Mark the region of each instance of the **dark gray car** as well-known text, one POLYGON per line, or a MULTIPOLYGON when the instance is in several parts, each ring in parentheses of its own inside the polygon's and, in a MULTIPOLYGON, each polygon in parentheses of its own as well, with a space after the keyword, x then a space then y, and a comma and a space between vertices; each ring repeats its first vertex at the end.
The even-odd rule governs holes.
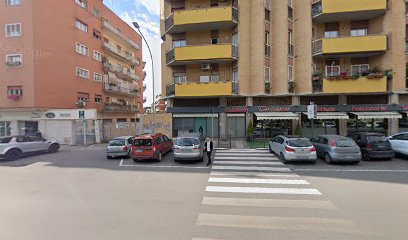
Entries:
POLYGON ((314 137, 310 140, 315 147, 317 152, 318 157, 323 158, 327 163, 340 162, 344 162, 359 163, 362 157, 361 153, 360 148, 352 139, 345 137, 337 135, 323 135, 314 137))
POLYGON ((360 146, 362 154, 362 160, 379 159, 383 159, 390 160, 395 157, 395 153, 391 146, 390 142, 383 134, 377 133, 362 132, 352 133, 351 138, 360 146))

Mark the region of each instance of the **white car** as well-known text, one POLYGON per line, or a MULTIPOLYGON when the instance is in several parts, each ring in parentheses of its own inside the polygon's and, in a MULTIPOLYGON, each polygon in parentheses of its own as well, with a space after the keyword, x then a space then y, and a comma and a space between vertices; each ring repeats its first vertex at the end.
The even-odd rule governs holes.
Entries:
POLYGON ((269 146, 269 151, 279 155, 283 162, 296 161, 301 161, 316 162, 317 158, 316 149, 307 138, 303 138, 295 136, 288 136, 278 135, 270 141, 269 146))
POLYGON ((404 155, 408 156, 408 132, 403 132, 405 133, 400 133, 389 137, 387 138, 391 144, 392 149, 396 152, 395 153, 404 155))

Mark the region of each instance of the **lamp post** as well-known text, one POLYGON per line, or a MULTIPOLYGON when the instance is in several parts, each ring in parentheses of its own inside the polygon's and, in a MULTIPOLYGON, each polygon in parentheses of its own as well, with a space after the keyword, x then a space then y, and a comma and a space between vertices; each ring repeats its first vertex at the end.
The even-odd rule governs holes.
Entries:
POLYGON ((152 132, 154 135, 155 131, 155 91, 154 72, 154 66, 152 54, 150 47, 142 32, 141 32, 139 24, 137 22, 133 22, 134 27, 137 29, 145 42, 148 48, 151 60, 152 66, 152 89, 153 93, 152 98, 153 96, 152 105, 152 132))

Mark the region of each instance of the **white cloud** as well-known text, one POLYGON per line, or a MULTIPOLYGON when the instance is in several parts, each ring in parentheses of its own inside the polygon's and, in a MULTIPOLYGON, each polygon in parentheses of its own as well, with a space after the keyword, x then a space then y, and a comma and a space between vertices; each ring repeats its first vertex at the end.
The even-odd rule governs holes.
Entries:
POLYGON ((160 15, 160 0, 133 0, 135 1, 135 5, 140 4, 141 4, 146 7, 150 14, 158 16, 160 15))

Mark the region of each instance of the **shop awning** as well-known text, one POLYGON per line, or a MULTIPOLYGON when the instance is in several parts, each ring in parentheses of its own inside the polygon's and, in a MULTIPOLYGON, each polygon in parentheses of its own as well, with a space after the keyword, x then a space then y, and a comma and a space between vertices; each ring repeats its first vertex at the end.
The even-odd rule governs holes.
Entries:
POLYGON ((299 118, 300 117, 296 114, 291 112, 258 112, 254 114, 256 115, 258 120, 298 120, 299 118))
POLYGON ((402 118, 402 116, 400 113, 396 112, 350 112, 350 113, 355 115, 359 118, 357 119, 382 119, 386 118, 389 119, 395 119, 402 118))
MULTIPOLYGON (((326 120, 343 119, 349 119, 349 117, 347 113, 343 112, 318 112, 317 115, 316 119, 322 120, 326 120)), ((305 112, 304 114, 306 114, 305 112)))
POLYGON ((173 117, 176 118, 195 118, 199 117, 204 118, 212 118, 210 117, 218 118, 218 114, 204 113, 193 113, 189 114, 173 114, 173 117))
POLYGON ((245 113, 227 113, 227 117, 245 117, 245 113))

